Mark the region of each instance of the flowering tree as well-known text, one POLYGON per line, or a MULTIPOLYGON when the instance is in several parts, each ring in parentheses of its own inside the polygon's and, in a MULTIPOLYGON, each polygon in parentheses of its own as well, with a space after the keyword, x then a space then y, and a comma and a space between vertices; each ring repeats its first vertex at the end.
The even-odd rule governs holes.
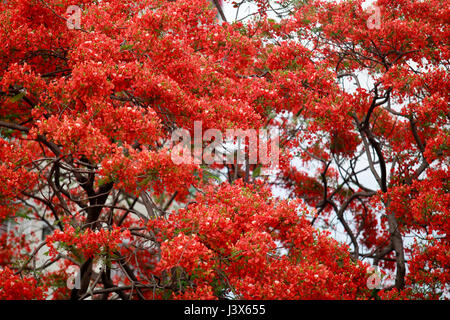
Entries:
MULTIPOLYGON (((242 21, 226 22, 223 10, 216 11, 220 1, 112 0, 108 2, 52 0, 13 1, 1 2, 0 59, 0 218, 14 227, 0 236, 0 298, 107 299, 314 299, 441 298, 449 282, 448 109, 448 9, 443 1, 378 1, 374 11, 362 10, 361 1, 326 2, 318 1, 252 1, 256 11, 242 21), (195 136, 195 122, 202 123, 202 129, 278 129, 280 136, 279 170, 270 176, 261 175, 261 157, 255 164, 248 161, 253 145, 244 139, 245 163, 173 161, 172 134, 181 128, 195 136), (383 287, 368 287, 369 263, 381 266, 394 282, 383 287), (42 239, 32 233, 25 235, 13 229, 31 222, 50 230, 42 239), (271 194, 274 185, 290 192, 290 199, 282 200, 271 194), (334 240, 328 232, 340 227, 345 236, 334 240), (76 265, 75 275, 66 271, 76 265)), ((250 1, 234 2, 236 9, 250 1)))
POLYGON ((344 1, 337 4, 324 1, 313 1, 300 7, 291 17, 280 22, 268 22, 271 35, 281 38, 273 48, 274 53, 268 70, 279 80, 279 88, 286 88, 288 94, 276 103, 294 115, 285 117, 282 124, 286 132, 286 144, 291 151, 285 160, 300 159, 305 169, 286 165, 280 178, 293 193, 317 209, 313 223, 321 219, 327 227, 333 227, 332 219, 336 218, 352 246, 354 258, 372 258, 375 265, 381 264, 387 270, 395 271, 390 291, 385 291, 379 295, 425 298, 437 298, 448 292, 450 259, 448 218, 450 205, 448 190, 449 122, 448 95, 448 8, 443 1, 380 1, 372 9, 364 10, 361 1, 344 1), (314 163, 314 170, 306 171, 314 163))

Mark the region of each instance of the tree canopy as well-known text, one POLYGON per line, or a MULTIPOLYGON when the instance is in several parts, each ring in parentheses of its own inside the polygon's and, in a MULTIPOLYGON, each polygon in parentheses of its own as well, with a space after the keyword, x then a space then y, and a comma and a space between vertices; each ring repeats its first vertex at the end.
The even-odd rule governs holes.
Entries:
POLYGON ((10 228, 0 235, 0 299, 279 299, 447 299, 450 281, 449 160, 449 30, 450 8, 444 0, 377 0, 369 9, 360 1, 281 0, 227 1, 237 10, 249 5, 253 12, 218 20, 217 6, 220 1, 118 0, 103 1, 35 0, 0 1, 0 220, 10 228), (277 132, 278 147, 266 151, 279 152, 277 169, 265 175, 261 153, 253 163, 248 159, 256 147, 246 138, 242 142, 245 161, 194 161, 173 162, 174 132, 182 131, 195 138, 199 134, 195 123, 201 123, 200 144, 203 149, 212 141, 203 136, 209 129, 277 132), (28 226, 44 226, 48 233, 23 232, 28 226), (374 287, 368 284, 376 273, 382 283, 374 287), (75 265, 77 274, 66 271, 75 265))

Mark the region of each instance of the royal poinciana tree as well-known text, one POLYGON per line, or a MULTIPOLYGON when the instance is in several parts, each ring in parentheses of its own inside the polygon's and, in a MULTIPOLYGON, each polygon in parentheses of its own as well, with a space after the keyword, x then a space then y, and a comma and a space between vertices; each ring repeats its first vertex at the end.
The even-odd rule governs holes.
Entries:
POLYGON ((447 297, 450 270, 448 169, 449 143, 448 21, 450 13, 445 1, 379 0, 372 11, 363 9, 361 1, 243 1, 233 3, 239 9, 250 2, 255 10, 229 18, 216 8, 220 1, 191 0, 179 1, 152 0, 126 1, 7 0, 0 3, 0 220, 10 222, 10 231, 0 236, 0 299, 317 299, 436 298, 447 297), (173 131, 182 128, 193 134, 195 121, 202 123, 202 129, 276 129, 279 133, 279 168, 270 175, 261 175, 261 164, 220 163, 174 162, 171 156, 173 131), (44 238, 16 231, 30 221, 51 230, 44 238), (369 287, 373 265, 380 266, 386 281, 369 287), (70 265, 80 270, 74 286, 67 285, 71 280, 70 265))

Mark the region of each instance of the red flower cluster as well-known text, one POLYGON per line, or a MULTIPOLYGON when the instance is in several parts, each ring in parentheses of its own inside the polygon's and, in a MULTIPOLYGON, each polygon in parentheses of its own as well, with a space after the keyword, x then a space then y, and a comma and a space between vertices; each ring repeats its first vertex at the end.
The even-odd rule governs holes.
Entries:
POLYGON ((5 269, 0 269, 0 300, 26 300, 43 299, 45 290, 38 284, 35 278, 31 277, 22 277, 19 275, 15 275, 13 271, 7 267, 3 268, 5 269))
MULTIPOLYGON (((75 258, 81 265, 83 281, 90 288, 71 293, 77 299, 99 294, 103 297, 201 299, 236 297, 252 299, 343 298, 448 298, 450 210, 448 165, 449 149, 448 75, 450 7, 444 1, 380 0, 373 4, 375 12, 364 8, 364 0, 340 1, 252 1, 255 12, 241 21, 219 23, 215 9, 208 0, 141 0, 77 1, 81 13, 77 28, 67 27, 73 16, 67 9, 75 3, 68 0, 0 0, 0 221, 16 221, 18 229, 1 235, 0 265, 10 268, 24 264, 19 276, 5 270, 1 276, 13 298, 29 269, 35 269, 45 243, 49 244, 53 260, 40 266, 39 280, 51 286, 53 294, 28 296, 58 298, 69 295, 63 287, 64 267, 75 258), (171 158, 172 134, 182 127, 192 134, 197 120, 207 129, 266 129, 279 132, 279 172, 262 176, 262 163, 175 164, 171 158), (395 290, 367 291, 366 261, 378 264, 394 281, 395 290), (90 258, 109 261, 96 280, 91 281, 90 258), (54 233, 44 240, 37 234, 14 234, 45 225, 54 233), (288 202, 272 197, 273 186, 295 200, 288 202), (329 237, 332 230, 345 245, 329 237), (57 255, 57 243, 68 252, 57 255), (272 19, 272 9, 279 13, 272 19)), ((247 155, 253 150, 245 140, 242 147, 247 155)), ((250 1, 233 1, 236 8, 250 1)))
POLYGON ((171 215, 168 220, 152 220, 149 224, 149 230, 154 231, 161 242, 161 260, 154 271, 168 282, 175 281, 178 276, 184 279, 184 285, 175 291, 175 297, 207 299, 213 291, 216 297, 227 295, 245 299, 327 299, 340 298, 349 299, 364 298, 368 293, 365 283, 366 279, 366 267, 360 263, 352 261, 346 248, 322 234, 313 230, 305 216, 307 212, 305 208, 298 214, 299 203, 276 202, 269 197, 270 193, 261 186, 244 185, 240 180, 234 185, 224 185, 217 189, 212 187, 187 209, 181 209, 178 214, 171 215))
POLYGON ((68 250, 73 250, 81 256, 87 259, 95 256, 112 254, 125 241, 130 239, 130 230, 125 230, 123 231, 116 227, 111 230, 104 230, 106 229, 97 230, 87 229, 83 231, 77 231, 73 226, 67 226, 64 231, 57 230, 51 235, 47 237, 46 241, 49 248, 49 256, 54 257, 59 253, 57 248, 62 247, 68 250), (55 244, 58 246, 55 248, 55 244))

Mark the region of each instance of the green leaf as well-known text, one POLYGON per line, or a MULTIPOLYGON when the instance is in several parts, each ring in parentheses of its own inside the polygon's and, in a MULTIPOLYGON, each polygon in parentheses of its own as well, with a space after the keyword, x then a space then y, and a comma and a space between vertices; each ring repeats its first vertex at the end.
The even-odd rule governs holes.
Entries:
POLYGON ((220 176, 215 174, 210 171, 205 171, 204 173, 207 178, 212 178, 217 181, 220 182, 221 182, 221 180, 220 176))
POLYGON ((239 259, 244 256, 240 254, 244 251, 242 250, 235 250, 237 251, 232 251, 230 255, 230 258, 234 258, 239 259))
POLYGON ((133 48, 133 44, 123 44, 125 45, 121 45, 120 49, 122 50, 120 51, 125 51, 129 50, 133 48))
POLYGON ((259 176, 260 176, 261 172, 261 167, 263 166, 259 165, 253 170, 252 175, 252 177, 255 178, 259 176))
POLYGON ((25 95, 25 93, 24 92, 20 92, 20 93, 11 98, 10 99, 11 102, 13 103, 17 102, 22 99, 25 95))
POLYGON ((28 216, 27 212, 16 212, 16 217, 24 218, 25 219, 30 220, 32 219, 28 216))

